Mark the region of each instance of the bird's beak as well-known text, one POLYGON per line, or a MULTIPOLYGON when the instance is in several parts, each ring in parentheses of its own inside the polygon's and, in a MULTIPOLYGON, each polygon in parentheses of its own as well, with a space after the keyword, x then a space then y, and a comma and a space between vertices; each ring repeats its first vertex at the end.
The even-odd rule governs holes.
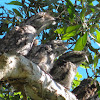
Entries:
POLYGON ((61 20, 57 17, 53 17, 55 18, 53 20, 55 21, 51 24, 54 25, 56 24, 56 21, 61 20))
POLYGON ((55 25, 56 23, 57 22, 53 21, 52 25, 55 25))
POLYGON ((52 18, 53 22, 52 25, 55 25, 56 23, 56 19, 54 18, 52 18))

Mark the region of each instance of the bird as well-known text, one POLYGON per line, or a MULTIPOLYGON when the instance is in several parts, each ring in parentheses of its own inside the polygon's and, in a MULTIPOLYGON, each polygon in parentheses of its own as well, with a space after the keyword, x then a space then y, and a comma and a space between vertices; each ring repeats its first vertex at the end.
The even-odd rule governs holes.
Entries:
POLYGON ((60 40, 50 40, 52 41, 48 41, 44 44, 39 45, 34 48, 31 49, 29 53, 26 57, 34 63, 38 65, 41 69, 47 73, 49 73, 53 66, 54 62, 54 61, 56 58, 57 57, 62 54, 67 50, 67 47, 65 45, 67 44, 64 44, 64 42, 60 40))
POLYGON ((84 60, 85 62, 85 52, 83 51, 69 51, 71 52, 66 52, 63 54, 55 61, 53 66, 49 73, 51 73, 49 74, 53 77, 53 81, 54 80, 62 85, 69 90, 70 90, 72 84, 72 80, 73 81, 75 76, 77 72, 77 68, 84 60))
POLYGON ((44 12, 40 12, 35 15, 31 17, 25 21, 23 22, 18 26, 16 26, 10 31, 6 35, 3 39, 0 39, 0 53, 5 53, 12 52, 16 53, 15 52, 21 55, 26 56, 29 52, 31 49, 34 43, 36 36, 38 36, 40 32, 46 28, 46 27, 54 22, 55 22, 55 18, 49 15, 48 13, 44 12))
POLYGON ((79 100, 100 100, 98 96, 97 89, 98 91, 97 85, 99 87, 100 86, 99 82, 96 82, 98 81, 91 79, 93 78, 86 78, 88 79, 83 79, 78 87, 77 87, 72 91, 76 96, 78 99, 79 100))

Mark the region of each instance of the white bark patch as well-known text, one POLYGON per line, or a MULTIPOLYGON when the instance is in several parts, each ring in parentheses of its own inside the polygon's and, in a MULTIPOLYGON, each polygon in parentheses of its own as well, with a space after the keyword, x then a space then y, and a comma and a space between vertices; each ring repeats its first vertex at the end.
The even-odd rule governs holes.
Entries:
MULTIPOLYGON (((11 80, 12 79, 17 79, 22 80, 22 78, 25 84, 22 84, 22 88, 23 86, 25 90, 24 89, 25 94, 26 94, 32 98, 32 99, 39 100, 47 100, 45 99, 52 100, 56 100, 54 99, 63 100, 77 100, 75 96, 70 92, 62 86, 51 79, 51 77, 40 69, 39 66, 38 66, 27 59, 25 57, 21 56, 12 55, 6 54, 2 54, 4 55, 0 56, 0 79, 6 80, 7 79, 8 79, 10 83, 9 76, 11 80), (1 63, 4 61, 5 61, 5 63, 1 63)), ((20 86, 19 82, 18 83, 20 86)))

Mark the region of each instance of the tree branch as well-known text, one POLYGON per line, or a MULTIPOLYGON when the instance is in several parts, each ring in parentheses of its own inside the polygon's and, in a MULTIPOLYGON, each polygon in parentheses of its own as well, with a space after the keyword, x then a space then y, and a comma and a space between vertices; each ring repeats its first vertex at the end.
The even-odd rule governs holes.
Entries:
POLYGON ((40 66, 38 66, 34 63, 33 63, 24 57, 23 56, 8 54, 5 53, 0 56, 0 80, 2 81, 6 80, 11 84, 18 90, 20 85, 21 89, 20 91, 24 91, 24 95, 25 94, 29 96, 33 99, 38 100, 46 99, 51 100, 57 100, 55 99, 62 100, 76 100, 76 97, 70 92, 65 88, 51 79, 52 78, 38 67, 40 66))

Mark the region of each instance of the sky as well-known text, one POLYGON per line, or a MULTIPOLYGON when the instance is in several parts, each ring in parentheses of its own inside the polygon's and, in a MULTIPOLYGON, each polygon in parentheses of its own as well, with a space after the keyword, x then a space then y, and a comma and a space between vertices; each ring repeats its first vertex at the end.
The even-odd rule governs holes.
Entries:
MULTIPOLYGON (((7 5, 4 3, 8 3, 15 0, 0 0, 0 7, 1 5, 6 7, 7 9, 11 10, 12 8, 16 8, 18 6, 11 5, 7 5)), ((82 76, 81 80, 85 78, 87 78, 86 70, 84 68, 78 67, 78 69, 77 69, 80 74, 82 74, 83 78, 82 76)), ((93 47, 98 48, 99 47, 96 43, 92 41, 92 43, 93 47)), ((89 74, 92 75, 92 73, 90 69, 88 69, 89 74)), ((70 0, 74 3, 75 0, 70 0)), ((94 5, 97 3, 95 0, 94 5)), ((17 0, 19 1, 21 0, 17 0)), ((100 80, 99 78, 98 80, 100 80)), ((100 64, 100 61, 99 62, 100 64)))
MULTIPOLYGON (((12 1, 14 1, 14 0, 0 0, 0 7, 2 5, 2 6, 5 6, 6 8, 9 8, 10 11, 14 7, 17 7, 13 5, 8 5, 4 3, 8 3, 12 1)), ((15 0, 15 1, 17 1, 15 0)))

